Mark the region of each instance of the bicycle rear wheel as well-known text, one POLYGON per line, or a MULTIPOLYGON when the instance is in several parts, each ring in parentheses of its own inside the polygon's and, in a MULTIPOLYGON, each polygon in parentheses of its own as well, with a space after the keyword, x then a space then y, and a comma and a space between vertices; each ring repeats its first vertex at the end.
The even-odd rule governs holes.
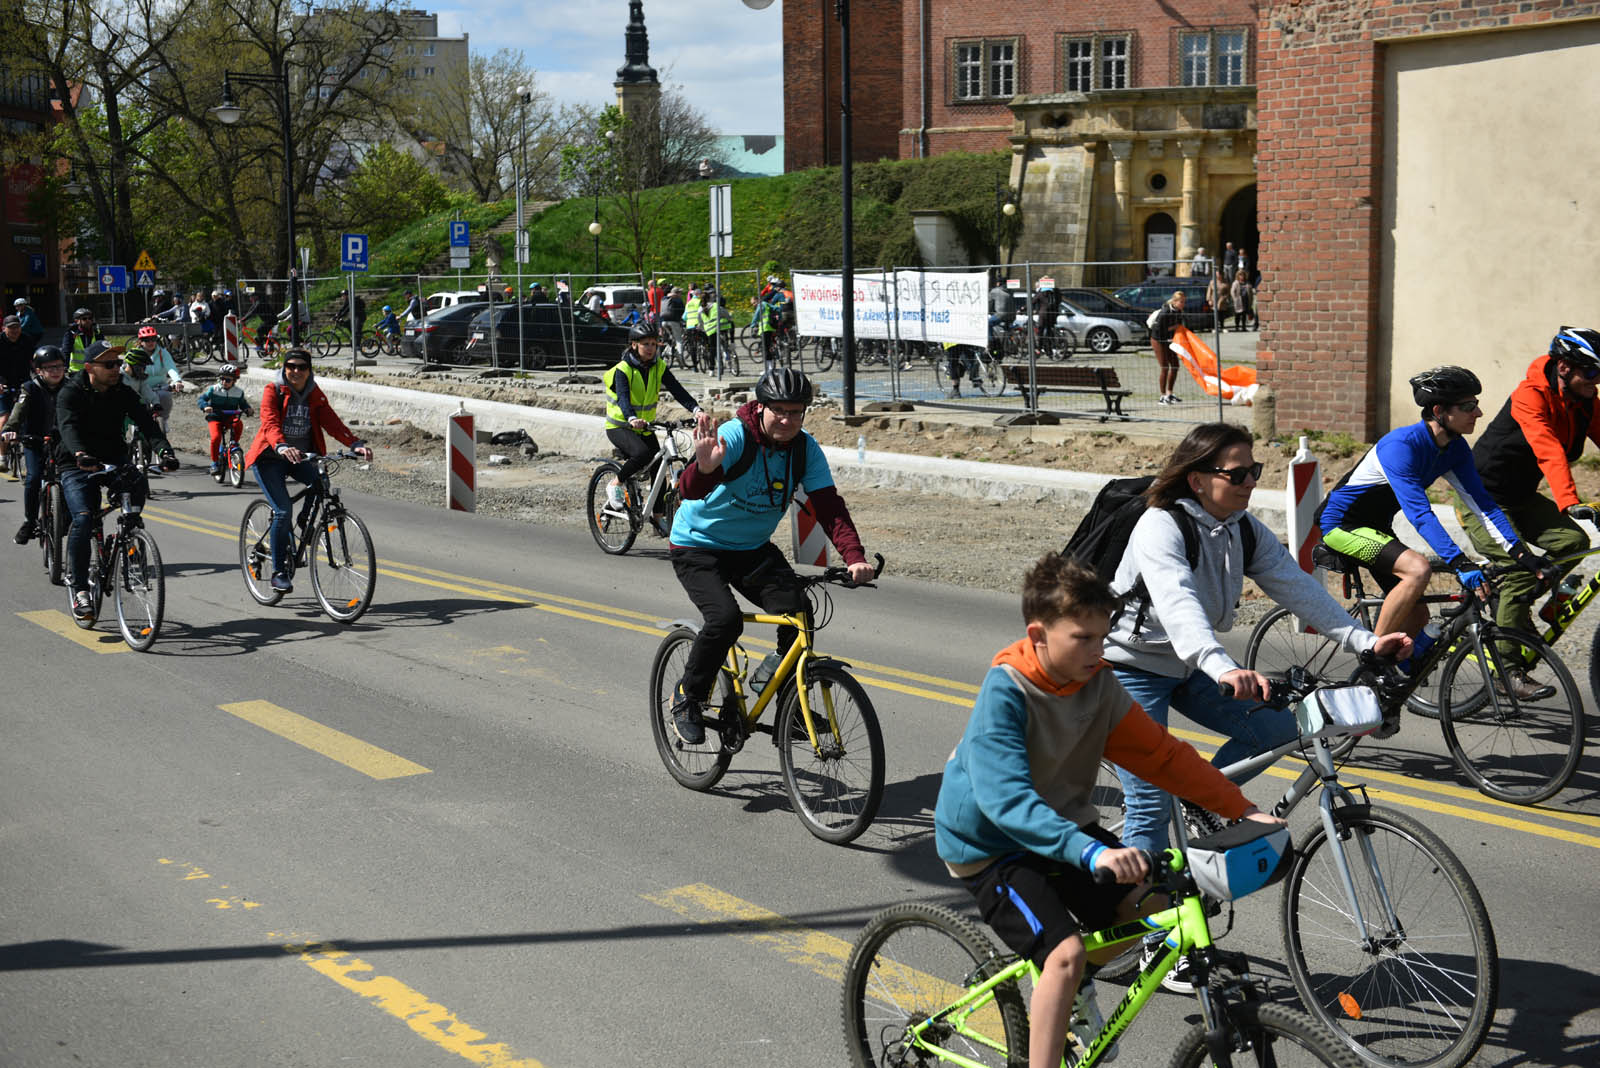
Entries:
POLYGON ((997 954, 991 941, 974 923, 944 907, 921 903, 906 903, 886 909, 872 918, 856 939, 843 975, 842 1016, 849 1063, 856 1068, 932 1064, 942 1059, 937 1052, 955 1053, 974 1063, 995 1068, 1026 1064, 1029 1032, 1025 993, 1018 982, 1004 982, 988 997, 956 1012, 947 1011, 969 986, 1001 972, 1009 962, 997 954), (910 1028, 921 1025, 920 1034, 913 1036, 910 1028))
POLYGON ((678 627, 668 633, 658 648, 651 668, 649 719, 658 754, 669 773, 678 783, 692 790, 705 791, 721 779, 731 762, 733 751, 723 745, 723 729, 731 725, 733 717, 741 716, 733 682, 727 671, 719 671, 714 705, 708 704, 705 719, 706 739, 701 745, 689 746, 678 737, 672 725, 672 712, 676 699, 676 689, 698 632, 686 627, 678 627))
POLYGON ((271 506, 264 500, 255 500, 248 506, 241 522, 239 537, 239 557, 243 576, 247 591, 254 600, 263 605, 275 605, 285 594, 272 588, 270 582, 273 563, 270 544, 272 516, 271 506))
POLYGON ((813 660, 803 666, 806 702, 811 712, 818 743, 814 748, 805 727, 797 688, 789 687, 775 727, 785 786, 798 816, 809 832, 822 840, 841 845, 854 840, 872 823, 882 799, 885 761, 882 737, 874 708, 860 683, 837 664, 813 660))
POLYGON ((316 531, 309 551, 311 579, 314 593, 325 614, 337 622, 354 623, 370 607, 376 581, 376 564, 374 547, 367 529, 360 517, 341 508, 323 511, 321 528, 316 531))
POLYGON ((1447 747, 1464 776, 1489 797, 1516 804, 1534 804, 1552 797, 1567 785, 1580 762, 1584 741, 1584 707, 1576 682, 1551 647, 1527 632, 1484 626, 1481 645, 1491 662, 1484 664, 1472 644, 1462 641, 1446 660, 1440 674, 1440 722, 1447 747), (1526 696, 1518 697, 1515 690, 1526 684, 1526 696))
MULTIPOLYGON (((1321 1065, 1333 1068, 1360 1068, 1361 1060, 1322 1025, 1304 1014, 1279 1004, 1260 1002, 1243 1002, 1228 1005, 1226 1030, 1234 1066, 1253 1065, 1292 1068, 1303 1065, 1321 1065)), ((1204 1024, 1197 1024, 1184 1034, 1168 1068, 1198 1068, 1212 1063, 1204 1024)))
POLYGON ((1483 900, 1460 861, 1439 838, 1411 817, 1380 806, 1348 805, 1333 811, 1339 838, 1332 847, 1321 824, 1298 847, 1283 896, 1283 936, 1287 966, 1303 1005, 1370 1065, 1451 1068, 1467 1063, 1485 1039, 1497 1001, 1499 955, 1483 900), (1345 891, 1338 860, 1340 852, 1348 864, 1363 922, 1359 928, 1345 891))
POLYGON ((115 567, 113 599, 120 630, 126 644, 135 651, 148 651, 158 636, 164 613, 164 578, 160 554, 154 539, 144 529, 133 529, 128 535, 115 567))
POLYGON ((590 477, 587 490, 587 513, 589 529, 598 547, 607 554, 618 555, 626 553, 632 546, 638 534, 639 524, 633 513, 639 506, 641 496, 637 481, 631 478, 623 485, 625 504, 620 512, 608 499, 608 485, 620 475, 621 465, 612 461, 606 461, 596 468, 590 477))

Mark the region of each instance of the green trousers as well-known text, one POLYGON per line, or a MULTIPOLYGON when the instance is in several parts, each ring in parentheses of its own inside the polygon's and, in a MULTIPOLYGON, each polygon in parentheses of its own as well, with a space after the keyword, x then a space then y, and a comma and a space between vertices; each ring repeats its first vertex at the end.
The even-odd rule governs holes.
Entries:
MULTIPOLYGON (((1510 507, 1502 505, 1502 510, 1523 540, 1543 550, 1553 560, 1589 549, 1589 536, 1577 522, 1567 516, 1547 497, 1535 493, 1525 501, 1510 507)), ((1498 580, 1499 601, 1495 622, 1502 627, 1515 627, 1538 633, 1532 626, 1532 604, 1517 603, 1517 599, 1533 592, 1537 587, 1538 577, 1520 568, 1514 568, 1498 580)), ((1458 511, 1458 515, 1475 549, 1492 564, 1506 566, 1512 565, 1511 558, 1494 539, 1485 525, 1476 516, 1458 511)), ((1563 572, 1570 571, 1577 561, 1561 564, 1563 572)))

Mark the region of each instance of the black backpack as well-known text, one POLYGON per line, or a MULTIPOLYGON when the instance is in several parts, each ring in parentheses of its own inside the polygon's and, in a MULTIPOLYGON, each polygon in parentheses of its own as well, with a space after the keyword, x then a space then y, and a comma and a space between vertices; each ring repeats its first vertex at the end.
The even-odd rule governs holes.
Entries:
MULTIPOLYGON (((794 441, 788 451, 789 476, 784 487, 783 510, 787 509, 805 475, 808 446, 803 431, 794 441)), ((746 447, 738 458, 725 470, 724 481, 730 483, 749 471, 761 449, 761 445, 747 436, 746 447)))
MULTIPOLYGON (((1102 580, 1109 582, 1113 580, 1134 528, 1147 507, 1145 494, 1154 481, 1154 475, 1139 478, 1115 479, 1105 484, 1096 496, 1089 511, 1074 531, 1060 555, 1093 569, 1102 580)), ((1192 570, 1199 562, 1199 533, 1196 521, 1181 507, 1169 509, 1183 537, 1185 557, 1192 570)), ((1142 574, 1136 584, 1124 597, 1124 606, 1137 601, 1139 606, 1132 633, 1137 636, 1148 613, 1150 599, 1142 574)), ((1240 523, 1243 560, 1246 569, 1256 552, 1256 532, 1248 517, 1240 523)))

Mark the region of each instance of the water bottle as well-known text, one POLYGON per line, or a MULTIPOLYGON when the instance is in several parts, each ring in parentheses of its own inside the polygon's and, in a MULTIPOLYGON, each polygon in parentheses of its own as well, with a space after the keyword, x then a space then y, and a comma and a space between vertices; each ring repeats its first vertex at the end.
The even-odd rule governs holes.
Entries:
POLYGON ((866 439, 864 435, 859 435, 857 443, 857 454, 858 462, 864 463, 865 459, 865 455, 866 439))
POLYGON ((1568 574, 1540 609, 1540 618, 1547 624, 1554 624, 1564 605, 1582 589, 1584 582, 1577 574, 1568 574))
POLYGON ((782 660, 782 654, 775 650, 764 657, 750 676, 750 685, 752 694, 758 695, 763 691, 782 660))

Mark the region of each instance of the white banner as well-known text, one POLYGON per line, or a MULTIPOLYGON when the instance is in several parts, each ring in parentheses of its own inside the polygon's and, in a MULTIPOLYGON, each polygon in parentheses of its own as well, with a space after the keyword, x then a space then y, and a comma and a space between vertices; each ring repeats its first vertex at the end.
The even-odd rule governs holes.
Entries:
MULTIPOLYGON (((987 304, 987 278, 983 272, 953 272, 902 270, 893 273, 893 286, 885 272, 875 271, 854 274, 854 334, 859 338, 894 339, 986 345, 988 341, 987 304)), ((797 329, 802 335, 842 337, 842 291, 838 274, 794 274, 794 286, 797 329)))

